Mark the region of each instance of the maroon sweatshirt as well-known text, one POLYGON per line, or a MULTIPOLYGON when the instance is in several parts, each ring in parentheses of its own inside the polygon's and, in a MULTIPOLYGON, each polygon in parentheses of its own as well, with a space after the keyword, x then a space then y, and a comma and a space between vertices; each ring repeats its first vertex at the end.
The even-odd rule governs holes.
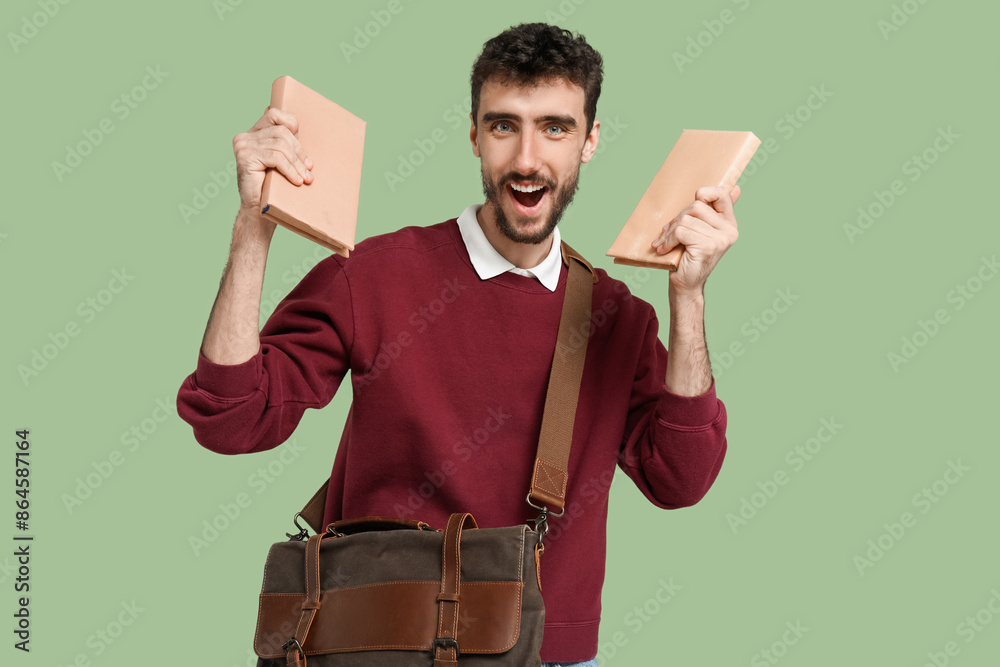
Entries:
MULTIPOLYGON (((278 306, 261 331, 258 355, 241 365, 218 365, 199 354, 196 370, 184 380, 177 398, 178 411, 202 446, 225 455, 274 449, 291 436, 305 409, 326 406, 350 370, 354 404, 335 457, 324 521, 372 515, 415 517, 441 529, 452 511, 469 511, 482 528, 522 524, 538 514, 526 502, 568 270, 563 265, 557 290, 551 293, 533 277, 507 273, 482 281, 473 268, 455 218, 429 227, 410 227, 359 242, 348 260, 333 254, 314 267, 278 306)), ((665 388, 667 351, 658 338, 658 321, 650 304, 632 295, 624 284, 596 268, 592 323, 571 450, 565 516, 551 520, 540 571, 546 618, 541 658, 551 662, 579 662, 596 657, 605 565, 608 492, 615 469, 619 466, 654 505, 668 509, 690 506, 702 498, 716 478, 726 452, 726 411, 713 386, 703 395, 683 398, 665 388)))

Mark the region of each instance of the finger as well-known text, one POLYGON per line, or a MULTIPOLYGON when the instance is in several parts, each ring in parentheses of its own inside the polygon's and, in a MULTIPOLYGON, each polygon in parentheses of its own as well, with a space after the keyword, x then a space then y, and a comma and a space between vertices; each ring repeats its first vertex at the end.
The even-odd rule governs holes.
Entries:
POLYGON ((305 169, 301 170, 303 175, 306 176, 306 171, 311 170, 314 166, 313 162, 306 153, 297 136, 291 133, 286 126, 277 126, 272 129, 280 137, 290 144, 295 154, 295 159, 290 160, 298 166, 304 165, 305 169))
POLYGON ((723 229, 727 226, 732 226, 734 223, 727 219, 718 211, 709 204, 701 200, 696 200, 683 212, 689 215, 699 219, 718 229, 723 229))
POLYGON ((696 192, 695 198, 708 204, 725 217, 731 217, 733 203, 726 189, 720 186, 700 187, 696 192))
POLYGON ((291 134, 287 127, 281 126, 270 127, 251 135, 259 143, 262 148, 271 148, 281 151, 289 162, 294 165, 299 174, 305 182, 312 182, 311 164, 297 138, 291 134))
MULTIPOLYGON (((651 242, 651 246, 655 249, 659 250, 660 246, 663 246, 667 241, 669 232, 674 221, 666 225, 660 230, 660 234, 651 242)), ((669 251, 670 247, 668 246, 665 251, 669 251)))
POLYGON ((269 119, 273 121, 270 125, 264 124, 261 130, 271 129, 281 131, 286 130, 288 131, 283 133, 294 146, 298 158, 310 171, 314 166, 313 160, 307 155, 297 136, 299 128, 297 119, 291 114, 276 108, 269 107, 259 122, 269 119))
MULTIPOLYGON (((698 218, 714 228, 723 229, 722 225, 728 224, 715 209, 708 204, 701 200, 696 200, 680 212, 671 222, 664 226, 660 236, 652 242, 652 246, 657 249, 673 237, 668 236, 670 230, 681 220, 686 217, 691 218, 698 218)), ((668 244, 665 251, 669 251, 670 248, 668 244)))
POLYGON ((677 236, 677 228, 679 219, 676 219, 664 227, 661 234, 657 239, 653 241, 652 246, 655 252, 661 256, 673 250, 679 243, 677 236))
POLYGON ((659 254, 665 254, 678 245, 702 245, 707 241, 718 236, 717 228, 705 221, 691 215, 683 215, 676 222, 672 222, 665 231, 663 244, 653 246, 659 254))
POLYGON ((290 113, 274 107, 269 106, 260 118, 249 131, 252 132, 277 125, 282 125, 288 128, 293 135, 298 133, 299 127, 297 119, 290 113))
POLYGON ((697 199, 682 210, 668 223, 663 228, 660 235, 652 244, 655 247, 664 243, 671 228, 686 216, 694 216, 699 217, 711 224, 718 220, 719 214, 712 206, 699 199, 697 199))
POLYGON ((284 152, 277 148, 266 148, 261 151, 259 159, 260 163, 266 167, 272 167, 276 169, 286 177, 291 182, 296 185, 302 185, 306 180, 300 171, 284 152))
POLYGON ((272 128, 283 127, 287 129, 289 135, 292 139, 295 146, 298 157, 306 166, 310 171, 314 166, 312 159, 307 155, 296 137, 299 128, 297 119, 291 114, 276 108, 268 106, 264 114, 248 132, 256 132, 272 128))
POLYGON ((736 185, 730 194, 731 201, 734 206, 739 199, 741 192, 741 187, 738 185, 736 185))
POLYGON ((661 229, 660 234, 650 245, 662 254, 671 250, 673 246, 677 244, 676 238, 673 231, 678 223, 686 216, 691 214, 691 207, 690 205, 679 213, 661 229))

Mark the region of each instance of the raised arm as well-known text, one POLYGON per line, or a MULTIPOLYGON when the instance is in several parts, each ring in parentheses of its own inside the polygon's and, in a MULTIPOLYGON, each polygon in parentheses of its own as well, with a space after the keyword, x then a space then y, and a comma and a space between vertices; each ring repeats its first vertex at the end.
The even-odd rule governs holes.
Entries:
POLYGON ((233 365, 244 362, 257 354, 259 347, 258 327, 261 296, 267 254, 275 226, 260 215, 260 200, 265 171, 269 167, 274 167, 296 185, 312 182, 311 159, 305 155, 295 135, 298 130, 297 121, 292 115, 269 107, 251 129, 234 137, 233 144, 237 167, 237 179, 241 202, 234 226, 229 256, 202 342, 201 351, 210 360, 218 364, 233 365))
POLYGON ((738 185, 731 194, 721 187, 705 187, 697 190, 695 201, 664 227, 663 234, 651 243, 659 254, 665 254, 679 244, 685 246, 676 271, 670 272, 668 290, 670 311, 669 354, 657 337, 658 324, 655 314, 651 316, 643 344, 643 353, 634 383, 629 416, 618 463, 650 501, 662 508, 674 508, 692 505, 702 498, 716 479, 727 449, 725 406, 716 396, 704 331, 704 284, 723 254, 735 243, 738 233, 733 207, 741 192, 738 185))
POLYGON ((201 345, 196 370, 183 381, 177 396, 178 414, 193 427, 196 440, 210 450, 230 455, 273 448, 289 437, 306 409, 328 404, 348 370, 354 317, 349 285, 339 257, 330 257, 315 266, 277 307, 262 330, 258 333, 261 292, 268 249, 275 226, 260 216, 260 197, 265 169, 273 167, 298 186, 312 181, 311 164, 294 135, 298 126, 291 115, 270 107, 249 132, 237 135, 233 141, 241 203, 234 226, 229 258, 201 345))

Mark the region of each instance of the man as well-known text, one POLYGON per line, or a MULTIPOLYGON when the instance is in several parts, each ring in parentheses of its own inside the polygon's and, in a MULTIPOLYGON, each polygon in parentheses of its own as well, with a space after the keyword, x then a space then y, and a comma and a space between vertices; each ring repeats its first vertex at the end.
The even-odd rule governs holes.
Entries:
MULTIPOLYGON (((273 167, 296 184, 310 183, 312 162, 295 139, 296 119, 273 108, 234 142, 241 199, 229 259, 193 374, 183 381, 177 408, 204 447, 225 454, 263 451, 288 439, 306 408, 326 406, 350 370, 354 401, 334 462, 324 521, 372 515, 407 516, 442 527, 451 511, 471 511, 480 527, 517 525, 537 515, 525 504, 568 270, 561 260, 558 222, 577 188, 580 164, 593 158, 601 127, 595 116, 602 78, 602 58, 582 37, 543 23, 514 26, 486 43, 473 68, 470 141, 481 166, 486 203, 469 207, 457 218, 426 227, 409 226, 359 242, 348 260, 334 254, 320 263, 282 300, 258 336, 257 326, 265 260, 274 225, 260 218, 259 196, 265 168, 273 167)), ((680 243, 686 246, 677 271, 664 275, 670 304, 669 355, 657 336, 658 321, 652 307, 598 268, 592 304, 594 314, 570 456, 566 516, 554 520, 540 573, 547 616, 541 658, 552 664, 595 664, 605 559, 608 488, 617 465, 652 503, 663 508, 687 507, 701 499, 716 478, 726 450, 726 411, 715 393, 703 332, 704 284, 712 269, 738 236, 732 207, 739 193, 703 187, 690 207, 668 224, 653 245, 661 253, 680 243)))

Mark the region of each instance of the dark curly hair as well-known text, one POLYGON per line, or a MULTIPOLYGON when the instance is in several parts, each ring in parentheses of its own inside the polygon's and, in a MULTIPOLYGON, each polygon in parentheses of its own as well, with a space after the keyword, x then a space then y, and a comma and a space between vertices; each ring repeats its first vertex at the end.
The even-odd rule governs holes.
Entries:
POLYGON ((471 76, 471 113, 477 123, 481 88, 485 81, 494 77, 502 84, 535 85, 560 77, 580 86, 585 92, 584 110, 587 122, 587 135, 592 130, 603 77, 603 60, 601 55, 587 43, 582 35, 575 35, 568 30, 544 23, 524 23, 510 28, 485 43, 481 53, 473 65, 471 76))

